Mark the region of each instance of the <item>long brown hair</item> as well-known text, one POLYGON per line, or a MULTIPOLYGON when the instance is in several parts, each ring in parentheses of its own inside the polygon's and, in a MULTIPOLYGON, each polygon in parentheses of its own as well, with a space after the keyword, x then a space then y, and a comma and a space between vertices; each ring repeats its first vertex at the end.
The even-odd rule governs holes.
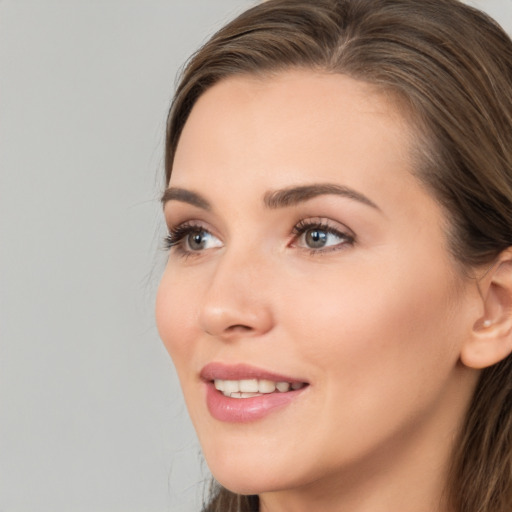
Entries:
MULTIPOLYGON (((166 150, 166 184, 170 179, 175 151, 183 128, 198 97, 207 89, 224 78, 238 74, 267 75, 291 68, 303 68, 343 74, 371 83, 392 94, 417 131, 415 173, 445 209, 449 221, 448 240, 453 257, 466 269, 492 262, 501 251, 512 245, 512 41, 494 21, 481 12, 454 0, 270 0, 245 12, 214 35, 190 60, 178 86, 168 119, 166 150)), ((452 507, 459 512, 510 512, 512 508, 512 359, 511 355, 504 361, 483 371, 459 438, 455 444, 447 493, 452 507)), ((241 512, 258 510, 258 497, 241 497, 217 486, 205 512, 241 512)))

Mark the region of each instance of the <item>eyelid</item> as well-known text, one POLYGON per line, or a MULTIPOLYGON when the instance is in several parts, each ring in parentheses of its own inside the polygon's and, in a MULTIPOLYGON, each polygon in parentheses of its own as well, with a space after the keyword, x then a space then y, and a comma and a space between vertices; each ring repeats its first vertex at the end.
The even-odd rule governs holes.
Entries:
POLYGON ((202 250, 194 250, 189 248, 185 248, 184 245, 186 242, 186 237, 193 233, 197 233, 202 232, 207 233, 222 243, 220 236, 216 235, 213 229, 208 224, 203 221, 197 220, 188 220, 177 224, 174 227, 172 224, 168 226, 168 234, 164 239, 165 249, 169 251, 172 250, 180 255, 184 257, 193 256, 198 256, 211 249, 217 248, 220 246, 208 248, 202 250))
POLYGON ((345 225, 327 218, 321 217, 304 218, 296 223, 292 230, 293 238, 290 244, 291 247, 306 250, 312 254, 319 254, 339 250, 353 245, 356 241, 356 236, 354 232, 345 225), (343 240, 340 243, 319 248, 315 248, 298 245, 297 240, 305 234, 309 230, 315 229, 326 232, 336 236, 343 240))

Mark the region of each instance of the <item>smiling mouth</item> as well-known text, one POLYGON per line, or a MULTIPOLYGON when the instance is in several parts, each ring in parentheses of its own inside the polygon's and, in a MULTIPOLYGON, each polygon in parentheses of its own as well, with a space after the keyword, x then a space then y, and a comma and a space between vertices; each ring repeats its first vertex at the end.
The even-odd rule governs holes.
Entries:
POLYGON ((303 382, 274 381, 266 379, 251 379, 231 380, 215 379, 213 382, 216 389, 222 393, 225 397, 243 399, 267 395, 275 393, 279 394, 299 390, 307 386, 307 383, 303 382))
POLYGON ((277 373, 245 364, 225 364, 217 362, 212 362, 203 367, 200 373, 200 378, 205 385, 206 404, 209 412, 214 419, 222 422, 233 423, 245 423, 260 420, 284 408, 305 394, 306 388, 310 388, 310 383, 301 379, 277 373))

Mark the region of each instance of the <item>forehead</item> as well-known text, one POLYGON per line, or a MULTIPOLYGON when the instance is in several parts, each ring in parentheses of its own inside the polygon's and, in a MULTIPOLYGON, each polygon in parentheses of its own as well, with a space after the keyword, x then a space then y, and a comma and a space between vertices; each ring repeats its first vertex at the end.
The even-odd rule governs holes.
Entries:
POLYGON ((198 99, 184 127, 175 156, 171 181, 176 186, 201 186, 206 178, 210 185, 219 180, 227 185, 228 181, 243 176, 246 181, 260 177, 271 178, 276 187, 287 186, 290 179, 308 182, 308 174, 324 173, 326 178, 363 179, 367 170, 376 172, 383 167, 411 170, 410 150, 413 130, 400 114, 396 102, 370 84, 342 75, 300 70, 292 70, 268 77, 238 76, 225 79, 208 90, 198 99))
POLYGON ((238 75, 224 79, 209 89, 198 98, 184 127, 184 132, 191 131, 191 124, 194 128, 194 135, 200 135, 198 128, 202 128, 202 134, 210 137, 229 124, 234 128, 244 125, 246 136, 259 135, 271 131, 275 132, 287 122, 295 122, 293 136, 296 140, 303 136, 310 137, 319 131, 327 132, 333 130, 340 132, 347 128, 352 131, 357 126, 360 131, 365 123, 357 123, 358 119, 369 121, 368 128, 386 122, 388 130, 392 121, 397 127, 403 128, 404 119, 400 114, 399 103, 397 98, 369 83, 353 79, 345 75, 339 74, 298 69, 286 71, 268 76, 238 75), (247 133, 251 127, 255 133, 247 133))

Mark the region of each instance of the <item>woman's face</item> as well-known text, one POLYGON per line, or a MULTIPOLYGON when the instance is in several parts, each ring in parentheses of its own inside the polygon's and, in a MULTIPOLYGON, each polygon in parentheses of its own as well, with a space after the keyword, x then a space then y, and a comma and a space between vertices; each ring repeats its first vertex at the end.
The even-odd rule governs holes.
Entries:
POLYGON ((476 289, 459 274, 446 246, 444 218, 440 207, 412 175, 411 142, 414 134, 391 101, 364 83, 339 75, 291 71, 270 78, 236 77, 222 81, 198 98, 179 141, 164 208, 172 246, 157 297, 157 322, 160 333, 177 369, 188 408, 213 475, 223 484, 236 492, 253 493, 311 488, 350 475, 351 483, 405 463, 411 473, 414 461, 438 473, 471 393, 475 378, 459 362, 459 348, 472 327, 476 289))

